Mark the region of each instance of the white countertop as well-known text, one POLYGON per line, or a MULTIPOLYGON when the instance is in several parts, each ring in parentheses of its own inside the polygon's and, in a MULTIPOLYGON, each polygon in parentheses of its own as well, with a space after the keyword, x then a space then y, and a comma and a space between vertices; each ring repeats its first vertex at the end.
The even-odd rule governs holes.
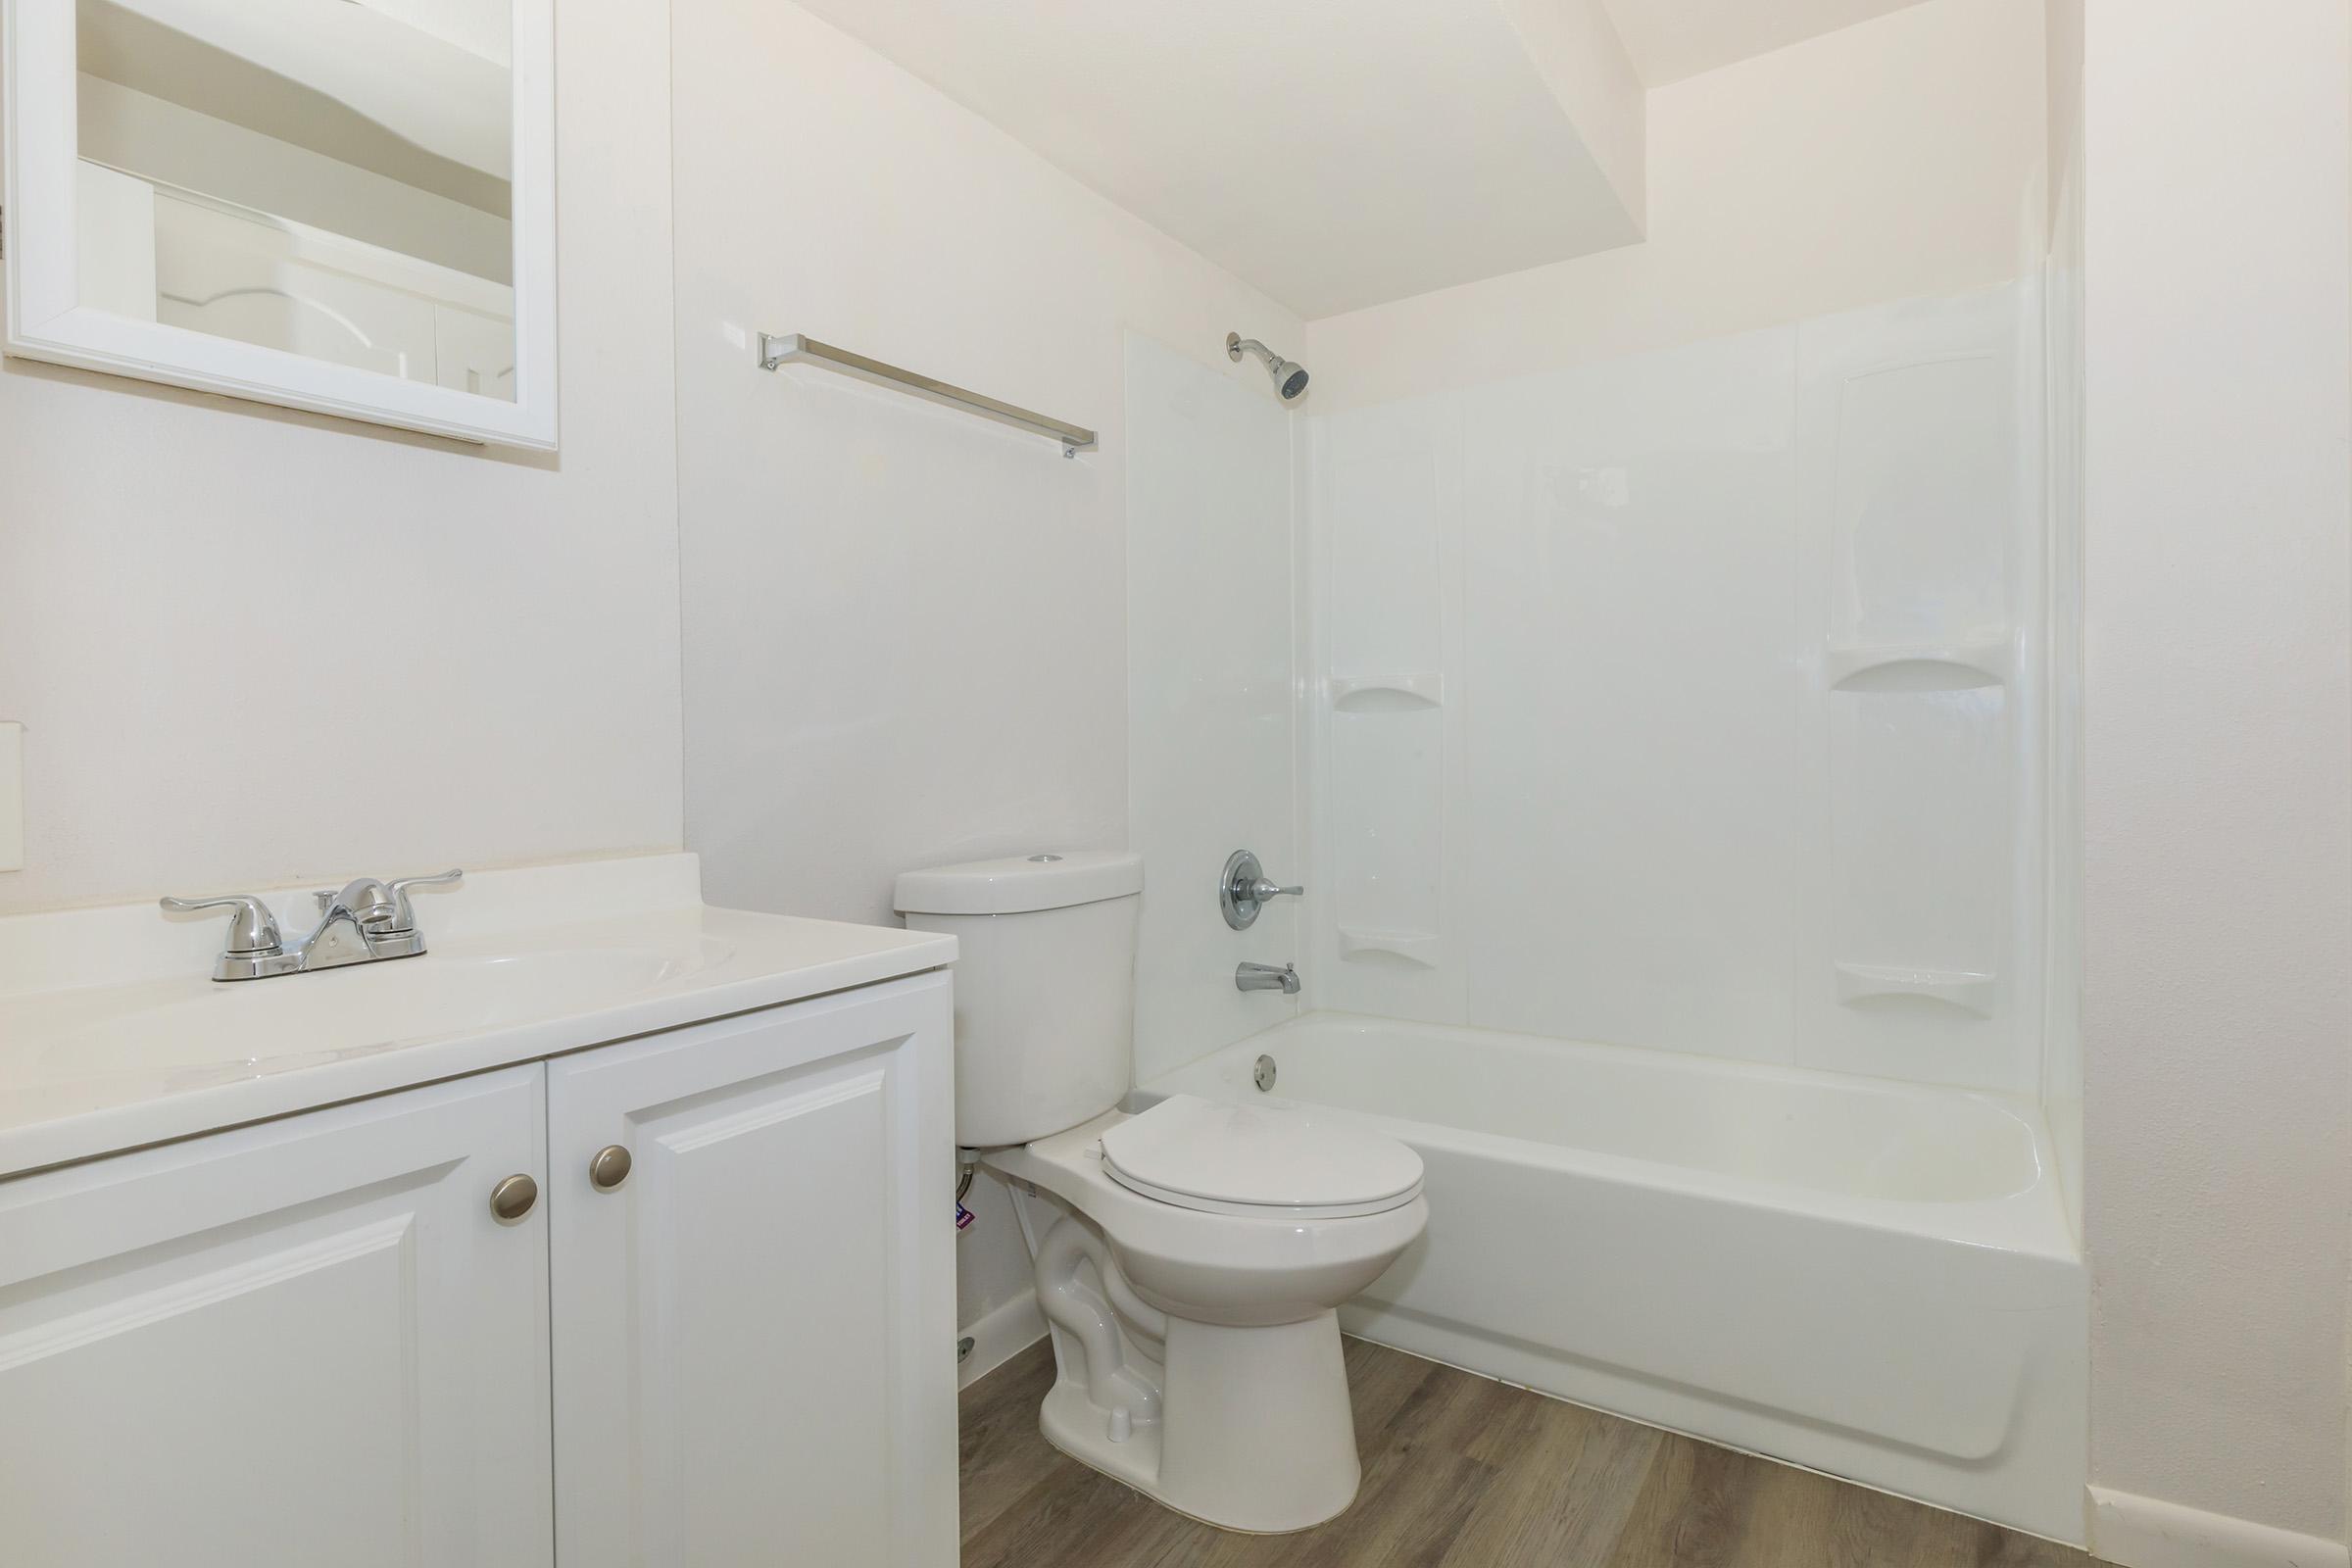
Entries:
MULTIPOLYGON (((582 1049, 624 1038, 938 968, 955 960, 956 940, 936 934, 708 907, 700 903, 696 857, 669 855, 484 873, 442 895, 416 897, 425 956, 264 980, 217 984, 209 977, 225 922, 169 920, 150 904, 0 918, 0 1177, 582 1049)), ((266 893, 289 934, 309 928, 307 889, 266 893)))

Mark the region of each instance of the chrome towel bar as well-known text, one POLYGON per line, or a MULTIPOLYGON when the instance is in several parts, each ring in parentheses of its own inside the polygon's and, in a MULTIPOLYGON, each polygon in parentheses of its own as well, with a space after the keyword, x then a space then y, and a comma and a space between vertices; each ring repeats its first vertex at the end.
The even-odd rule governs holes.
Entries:
POLYGON ((772 371, 787 364, 811 364, 1058 441, 1066 457, 1098 447, 1097 431, 1070 423, 836 347, 799 334, 760 334, 760 367, 772 371))

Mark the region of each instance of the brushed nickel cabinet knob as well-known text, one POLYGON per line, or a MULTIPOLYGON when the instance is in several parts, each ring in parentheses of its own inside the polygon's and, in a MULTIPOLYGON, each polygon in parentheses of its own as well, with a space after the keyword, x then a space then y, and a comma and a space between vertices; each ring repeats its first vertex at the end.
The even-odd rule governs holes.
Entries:
POLYGON ((534 1178, 527 1174, 514 1174, 504 1179, 494 1187, 491 1197, 491 1207, 495 1217, 503 1223, 514 1224, 524 1218, 534 1207, 538 1195, 538 1187, 534 1178))
POLYGON ((615 1191, 626 1180, 632 1169, 632 1156, 627 1149, 618 1145, 610 1145, 599 1151, 592 1158, 589 1169, 592 1185, 600 1192, 615 1191))

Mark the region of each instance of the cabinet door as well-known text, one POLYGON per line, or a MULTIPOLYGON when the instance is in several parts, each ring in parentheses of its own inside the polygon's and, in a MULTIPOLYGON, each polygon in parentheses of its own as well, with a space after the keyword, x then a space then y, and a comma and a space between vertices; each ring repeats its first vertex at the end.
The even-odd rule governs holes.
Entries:
POLYGON ((534 1065, 366 1102, 0 1183, 0 1560, 32 1568, 511 1568, 552 1561, 545 1204, 510 1226, 492 1215, 491 1189, 509 1174, 543 1172, 542 1071, 534 1065))
POLYGON ((930 975, 625 1043, 549 1064, 559 1548, 564 1568, 953 1568, 956 1555, 951 1015, 946 976, 930 975), (628 1151, 632 1167, 617 1187, 599 1189, 590 1165, 611 1145, 628 1151))

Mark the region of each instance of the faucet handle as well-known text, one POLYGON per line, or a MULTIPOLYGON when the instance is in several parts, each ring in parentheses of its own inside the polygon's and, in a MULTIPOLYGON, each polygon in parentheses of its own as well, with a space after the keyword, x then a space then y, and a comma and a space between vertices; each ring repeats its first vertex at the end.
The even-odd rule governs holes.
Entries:
POLYGON ((259 956, 278 953, 283 943, 273 914, 263 901, 251 895, 231 895, 204 899, 161 898, 159 906, 170 913, 189 912, 222 907, 234 909, 224 954, 238 956, 259 956))
POLYGON ((1233 853, 1226 862, 1218 890, 1220 906, 1226 923, 1235 930, 1246 929, 1254 922, 1265 904, 1278 897, 1301 897, 1305 891, 1302 886, 1277 884, 1264 876, 1262 865, 1253 852, 1242 850, 1233 853))
POLYGON ((415 887, 456 884, 462 881, 464 873, 461 867, 440 873, 396 879, 384 885, 395 904, 395 911, 390 924, 382 929, 392 932, 407 932, 415 928, 415 915, 408 891, 415 887))
POLYGON ((340 910, 371 936, 401 935, 414 931, 416 915, 407 894, 411 887, 451 883, 462 880, 463 870, 455 869, 441 873, 388 881, 365 876, 346 884, 339 892, 318 891, 315 895, 322 918, 340 910))

